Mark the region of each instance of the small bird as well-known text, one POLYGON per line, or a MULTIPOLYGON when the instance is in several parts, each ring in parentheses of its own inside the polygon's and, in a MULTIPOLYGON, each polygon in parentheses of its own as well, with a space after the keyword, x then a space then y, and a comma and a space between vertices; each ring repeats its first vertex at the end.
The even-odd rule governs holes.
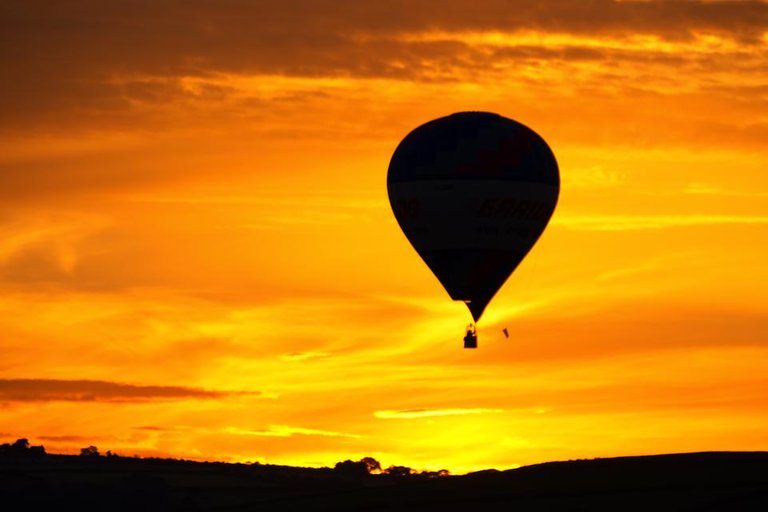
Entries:
POLYGON ((506 327, 502 330, 503 334, 504 332, 505 338, 509 338, 509 333, 507 328, 506 327))

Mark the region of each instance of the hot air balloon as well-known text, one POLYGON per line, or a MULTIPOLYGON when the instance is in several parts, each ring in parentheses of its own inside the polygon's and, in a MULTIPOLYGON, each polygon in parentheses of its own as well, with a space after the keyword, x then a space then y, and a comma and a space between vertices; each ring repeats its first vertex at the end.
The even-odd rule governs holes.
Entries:
MULTIPOLYGON (((552 215, 559 195, 559 176, 557 162, 548 145, 537 133, 519 122, 489 112, 461 112, 430 121, 414 129, 400 142, 390 161, 387 178, 389 200, 396 219, 408 240, 453 299, 466 303, 475 323, 479 320, 489 302, 537 241, 552 215)), ((469 325, 464 347, 475 348, 477 342, 475 326, 469 325)))

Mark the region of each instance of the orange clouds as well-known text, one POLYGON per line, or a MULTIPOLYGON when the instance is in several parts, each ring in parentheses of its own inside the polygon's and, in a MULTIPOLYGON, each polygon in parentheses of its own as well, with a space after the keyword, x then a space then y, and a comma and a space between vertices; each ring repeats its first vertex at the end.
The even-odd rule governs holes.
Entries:
POLYGON ((288 6, 281 2, 237 2, 223 6, 174 1, 142 6, 71 3, 63 7, 54 2, 18 2, 6 7, 3 30, 9 37, 4 49, 7 75, 3 107, 8 133, 21 126, 46 131, 68 124, 128 129, 136 123, 165 126, 173 117, 204 124, 236 118, 262 122, 276 113, 328 99, 338 108, 339 91, 325 86, 335 80, 359 88, 360 80, 387 80, 396 83, 446 84, 502 82, 507 90, 534 87, 544 93, 572 91, 577 95, 683 92, 730 96, 723 88, 764 98, 760 73, 766 59, 765 40, 768 10, 763 2, 620 2, 605 0, 586 4, 555 0, 533 4, 492 1, 468 9, 465 2, 456 0, 436 12, 430 2, 385 2, 375 6, 343 2, 301 2, 288 6), (273 84, 271 94, 260 94, 241 83, 250 77, 251 84, 273 84), (286 86, 288 79, 306 84, 303 88, 286 86), (221 77, 240 77, 235 82, 221 77))

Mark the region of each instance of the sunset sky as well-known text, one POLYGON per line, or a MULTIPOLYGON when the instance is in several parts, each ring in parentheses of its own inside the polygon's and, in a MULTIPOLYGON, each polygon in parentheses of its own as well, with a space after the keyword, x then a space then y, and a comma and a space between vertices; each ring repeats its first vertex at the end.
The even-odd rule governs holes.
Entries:
POLYGON ((456 0, 103 1, 4 0, 0 10, 0 443, 26 437, 52 452, 73 453, 90 444, 119 453, 314 466, 372 455, 383 464, 463 472, 555 460, 705 450, 768 450, 768 3, 760 1, 456 0), (496 112, 529 125, 547 141, 559 161, 562 193, 550 225, 527 258, 492 301, 479 325, 479 350, 462 349, 463 328, 471 319, 463 304, 453 302, 403 236, 387 201, 386 172, 393 150, 411 129, 431 119, 467 109, 496 112))

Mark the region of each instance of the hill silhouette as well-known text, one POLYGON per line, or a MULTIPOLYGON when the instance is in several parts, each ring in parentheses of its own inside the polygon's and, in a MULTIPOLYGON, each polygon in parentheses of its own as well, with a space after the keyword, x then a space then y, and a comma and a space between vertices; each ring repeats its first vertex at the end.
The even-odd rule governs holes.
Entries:
POLYGON ((499 510, 541 511, 552 510, 768 510, 768 452, 710 452, 551 462, 504 471, 488 470, 454 477, 444 472, 415 472, 409 468, 392 466, 380 472, 379 463, 372 458, 340 462, 333 468, 307 468, 258 464, 236 464, 100 455, 94 446, 82 449, 80 456, 46 454, 43 447, 30 447, 25 439, 0 447, 0 508, 7 510, 126 510, 161 511, 406 510, 434 511, 499 510))

